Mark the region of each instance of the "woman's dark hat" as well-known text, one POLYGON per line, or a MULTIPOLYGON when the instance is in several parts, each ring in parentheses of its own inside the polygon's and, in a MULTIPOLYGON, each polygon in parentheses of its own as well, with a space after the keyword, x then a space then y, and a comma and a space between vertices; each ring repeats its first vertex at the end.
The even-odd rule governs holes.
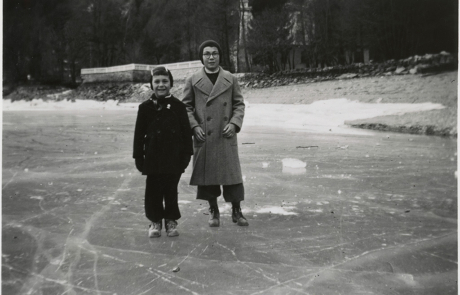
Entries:
POLYGON ((153 80, 153 76, 162 75, 168 76, 170 81, 170 86, 173 87, 173 77, 170 71, 164 67, 162 65, 151 70, 151 74, 150 83, 151 88, 153 91, 153 86, 152 82, 153 80))
POLYGON ((202 63, 204 64, 203 61, 203 52, 204 48, 209 46, 210 47, 216 47, 218 50, 220 56, 222 55, 222 51, 220 46, 216 41, 212 40, 207 40, 202 43, 199 48, 199 57, 202 63))

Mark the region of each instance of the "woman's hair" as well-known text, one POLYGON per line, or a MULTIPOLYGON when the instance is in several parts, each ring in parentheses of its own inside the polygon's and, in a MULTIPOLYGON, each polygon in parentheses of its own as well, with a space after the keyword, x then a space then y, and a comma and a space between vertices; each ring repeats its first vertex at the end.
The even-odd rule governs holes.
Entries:
POLYGON ((161 75, 168 76, 170 81, 170 86, 173 87, 173 77, 170 71, 164 67, 162 65, 151 70, 151 74, 150 83, 151 88, 153 91, 153 83, 152 85, 153 80, 153 76, 161 75))

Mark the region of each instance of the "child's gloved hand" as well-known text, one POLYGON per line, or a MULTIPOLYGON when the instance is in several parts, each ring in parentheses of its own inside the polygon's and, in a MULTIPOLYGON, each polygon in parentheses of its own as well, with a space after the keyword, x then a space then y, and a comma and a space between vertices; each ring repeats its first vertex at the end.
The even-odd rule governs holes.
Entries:
POLYGON ((191 155, 183 155, 181 161, 182 167, 184 171, 186 171, 184 170, 188 167, 191 157, 191 155))
POLYGON ((139 158, 135 158, 135 163, 136 167, 139 171, 140 172, 142 173, 142 171, 144 163, 144 157, 137 157, 139 158))

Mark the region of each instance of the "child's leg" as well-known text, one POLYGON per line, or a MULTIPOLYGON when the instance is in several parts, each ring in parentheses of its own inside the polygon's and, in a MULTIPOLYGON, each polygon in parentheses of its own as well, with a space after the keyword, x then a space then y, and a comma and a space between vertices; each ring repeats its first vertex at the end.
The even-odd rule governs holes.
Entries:
POLYGON ((147 218, 154 223, 161 222, 164 217, 164 212, 163 201, 165 182, 165 175, 148 175, 146 180, 145 201, 145 213, 147 218))
POLYGON ((178 185, 181 175, 182 174, 174 174, 172 175, 168 175, 167 179, 165 179, 165 184, 166 186, 165 188, 164 203, 165 201, 164 219, 173 220, 178 220, 181 216, 178 204, 178 185))

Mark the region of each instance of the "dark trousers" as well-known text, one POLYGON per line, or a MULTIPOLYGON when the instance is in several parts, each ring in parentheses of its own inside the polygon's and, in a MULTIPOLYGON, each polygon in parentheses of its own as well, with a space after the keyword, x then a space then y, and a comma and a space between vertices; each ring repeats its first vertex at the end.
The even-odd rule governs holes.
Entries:
POLYGON ((181 216, 178 204, 178 192, 177 188, 181 175, 182 174, 165 174, 161 175, 148 175, 146 180, 145 201, 145 214, 148 219, 153 222, 161 222, 162 219, 178 220, 181 216))
MULTIPOLYGON (((242 183, 238 184, 232 185, 222 185, 223 191, 223 196, 226 202, 238 202, 244 200, 244 187, 242 183)), ((199 185, 197 191, 197 199, 206 200, 211 200, 216 198, 221 195, 221 190, 220 185, 216 185, 202 186, 199 185)))

